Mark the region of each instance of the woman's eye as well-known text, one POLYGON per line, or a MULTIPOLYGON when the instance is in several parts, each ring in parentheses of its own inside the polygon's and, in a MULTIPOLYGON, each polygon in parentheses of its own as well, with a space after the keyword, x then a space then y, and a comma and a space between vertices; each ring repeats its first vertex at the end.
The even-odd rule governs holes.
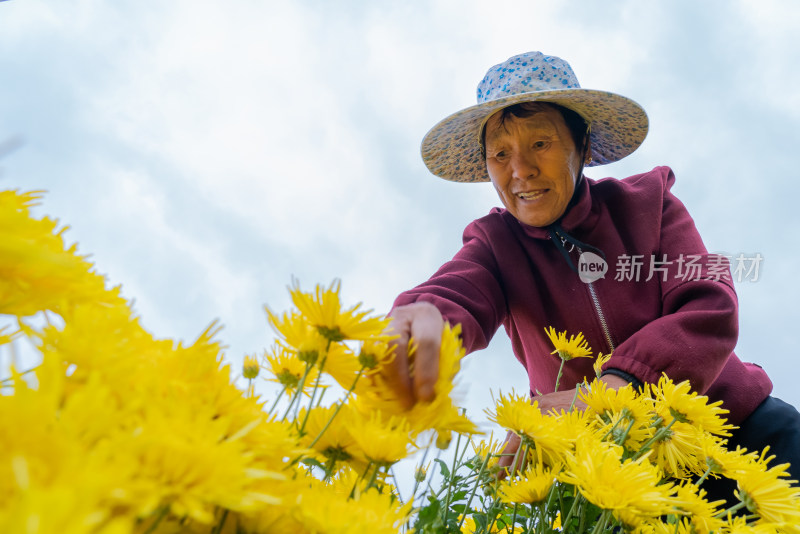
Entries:
POLYGON ((546 141, 537 141, 533 143, 533 148, 537 149, 541 149, 546 147, 547 145, 546 141))
POLYGON ((500 151, 496 153, 495 153, 494 157, 496 158, 494 159, 504 159, 506 156, 506 152, 504 151, 500 151))

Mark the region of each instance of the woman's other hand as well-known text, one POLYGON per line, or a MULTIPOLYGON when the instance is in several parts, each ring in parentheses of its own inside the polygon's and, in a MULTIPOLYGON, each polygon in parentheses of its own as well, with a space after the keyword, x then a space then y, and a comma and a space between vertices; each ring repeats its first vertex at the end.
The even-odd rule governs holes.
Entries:
POLYGON ((382 372, 383 377, 387 384, 398 397, 406 409, 410 409, 417 401, 432 401, 435 395, 434 387, 439 375, 439 355, 444 321, 440 312, 434 305, 427 302, 416 302, 411 304, 397 307, 391 313, 391 321, 388 333, 398 336, 389 343, 394 346, 395 356, 382 372), (413 356, 409 358, 409 344, 412 339, 416 350, 413 356))
MULTIPOLYGON (((531 402, 537 402, 542 413, 568 411, 573 404, 574 399, 574 409, 583 410, 586 408, 586 404, 577 397, 575 389, 571 389, 547 394, 534 397, 531 402)), ((501 455, 498 461, 498 465, 507 469, 500 471, 499 477, 502 479, 506 477, 506 470, 510 470, 511 465, 520 444, 520 438, 512 432, 508 432, 501 455)), ((609 374, 599 379, 606 383, 609 388, 616 389, 629 385, 628 381, 618 376, 609 374)), ((520 461, 518 460, 515 472, 521 468, 520 461)))

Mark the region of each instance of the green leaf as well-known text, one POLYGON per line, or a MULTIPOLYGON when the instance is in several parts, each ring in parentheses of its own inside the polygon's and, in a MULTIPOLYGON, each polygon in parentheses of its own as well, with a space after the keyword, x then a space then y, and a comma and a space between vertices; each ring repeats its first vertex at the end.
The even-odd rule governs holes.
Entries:
POLYGON ((449 479, 451 475, 450 474, 449 468, 447 466, 445 462, 440 459, 437 458, 433 460, 440 466, 441 472, 445 479, 449 479))
POLYGON ((472 514, 472 518, 476 525, 476 529, 478 532, 486 530, 488 525, 488 517, 483 513, 478 514, 472 514))
POLYGON ((301 463, 302 463, 309 466, 318 467, 321 469, 325 470, 325 468, 323 464, 317 460, 313 458, 308 457, 303 459, 302 458, 301 463))
POLYGON ((451 500, 454 502, 460 501, 465 499, 469 491, 465 490, 460 490, 462 491, 458 491, 453 494, 451 500))

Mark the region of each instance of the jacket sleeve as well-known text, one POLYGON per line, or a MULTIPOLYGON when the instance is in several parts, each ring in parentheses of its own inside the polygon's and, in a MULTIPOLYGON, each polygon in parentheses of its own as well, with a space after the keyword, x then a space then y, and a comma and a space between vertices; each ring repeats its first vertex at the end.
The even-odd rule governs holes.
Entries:
POLYGON ((643 382, 657 382, 662 373, 679 382, 688 379, 695 391, 705 393, 722 370, 736 345, 738 334, 738 302, 731 276, 728 258, 707 252, 691 217, 684 206, 670 191, 675 179, 671 170, 663 174, 663 196, 660 231, 656 259, 666 259, 667 274, 659 279, 661 294, 661 316, 649 323, 618 345, 606 367, 627 372, 643 382))
POLYGON ((416 287, 399 295, 394 303, 393 308, 419 301, 426 301, 435 305, 449 324, 462 324, 462 341, 468 353, 486 347, 506 316, 507 305, 499 277, 499 272, 494 254, 488 245, 487 224, 482 224, 480 219, 470 224, 465 230, 463 236, 463 246, 453 259, 444 264, 430 279, 416 287))

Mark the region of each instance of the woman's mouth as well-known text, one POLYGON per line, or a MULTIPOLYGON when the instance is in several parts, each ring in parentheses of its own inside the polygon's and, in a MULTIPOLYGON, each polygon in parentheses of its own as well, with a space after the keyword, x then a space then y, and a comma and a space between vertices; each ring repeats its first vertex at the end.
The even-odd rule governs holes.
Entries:
POLYGON ((523 200, 535 200, 539 198, 546 193, 549 189, 542 189, 538 190, 518 193, 517 194, 518 197, 523 200))

